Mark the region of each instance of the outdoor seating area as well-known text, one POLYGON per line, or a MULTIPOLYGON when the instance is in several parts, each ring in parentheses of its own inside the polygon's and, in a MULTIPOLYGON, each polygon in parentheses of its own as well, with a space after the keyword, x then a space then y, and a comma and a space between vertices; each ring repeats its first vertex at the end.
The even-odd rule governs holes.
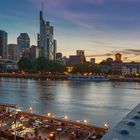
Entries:
POLYGON ((104 134, 106 133, 106 129, 88 125, 72 122, 65 120, 61 120, 54 118, 41 116, 34 114, 20 111, 18 112, 15 111, 15 107, 13 110, 8 109, 6 109, 10 107, 6 106, 5 107, 0 105, 0 137, 9 140, 97 140, 101 139, 104 134))

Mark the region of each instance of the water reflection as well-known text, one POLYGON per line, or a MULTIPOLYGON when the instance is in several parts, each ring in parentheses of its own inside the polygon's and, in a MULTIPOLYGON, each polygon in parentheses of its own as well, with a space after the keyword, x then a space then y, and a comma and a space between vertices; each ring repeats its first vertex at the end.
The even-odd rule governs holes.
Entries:
POLYGON ((27 110, 31 105, 34 112, 40 114, 44 114, 47 112, 51 112, 58 116, 62 116, 67 115, 73 120, 82 119, 87 119, 90 123, 102 126, 105 121, 109 122, 112 127, 119 121, 139 102, 140 98, 140 93, 139 91, 140 87, 140 83, 116 83, 114 88, 114 83, 108 82, 87 82, 81 81, 83 82, 74 81, 76 82, 68 81, 40 81, 20 79, 2 79, 0 82, 0 102, 7 103, 18 104, 24 109, 22 110, 27 110))

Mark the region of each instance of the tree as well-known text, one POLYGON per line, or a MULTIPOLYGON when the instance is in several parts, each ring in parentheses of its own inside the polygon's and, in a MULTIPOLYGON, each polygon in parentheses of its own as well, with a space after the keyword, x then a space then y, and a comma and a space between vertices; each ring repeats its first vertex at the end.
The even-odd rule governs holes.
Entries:
POLYGON ((91 71, 91 72, 97 74, 101 73, 101 68, 100 70, 99 66, 96 65, 92 66, 91 71))
POLYGON ((49 60, 44 57, 40 57, 36 59, 35 62, 35 67, 37 71, 44 72, 49 71, 49 60))
POLYGON ((29 72, 32 68, 32 64, 31 60, 27 57, 23 57, 19 60, 18 64, 19 70, 21 70, 29 72))
POLYGON ((89 65, 85 63, 81 64, 79 64, 74 67, 73 72, 74 73, 81 73, 79 74, 89 73, 89 65))
POLYGON ((51 65, 50 69, 51 67, 51 72, 56 73, 56 72, 61 73, 62 73, 66 70, 65 66, 58 62, 54 61, 52 63, 51 61, 51 65))

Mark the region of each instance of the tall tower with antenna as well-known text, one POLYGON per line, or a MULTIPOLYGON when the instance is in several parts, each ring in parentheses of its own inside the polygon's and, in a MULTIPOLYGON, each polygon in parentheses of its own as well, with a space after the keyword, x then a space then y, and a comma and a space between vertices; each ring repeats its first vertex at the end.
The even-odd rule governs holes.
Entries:
POLYGON ((44 14, 44 6, 43 8, 44 3, 43 0, 42 1, 42 10, 40 12, 40 32, 38 36, 39 40, 38 42, 40 49, 40 56, 43 56, 50 60, 54 60, 55 58, 55 53, 54 55, 55 50, 54 50, 56 47, 54 43, 54 35, 53 26, 51 26, 49 21, 45 21, 43 16, 44 14))

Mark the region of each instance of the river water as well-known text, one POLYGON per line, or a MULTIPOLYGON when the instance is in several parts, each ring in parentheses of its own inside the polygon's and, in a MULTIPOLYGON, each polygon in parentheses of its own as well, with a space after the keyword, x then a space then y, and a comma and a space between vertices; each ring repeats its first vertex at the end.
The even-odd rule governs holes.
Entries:
POLYGON ((88 82, 80 81, 82 82, 74 81, 42 81, 22 79, 10 79, 0 78, 0 103, 16 104, 20 105, 21 109, 25 111, 31 106, 32 106, 34 112, 41 115, 45 115, 48 111, 52 113, 59 118, 61 118, 65 115, 69 116, 69 119, 74 121, 78 119, 82 121, 82 120, 87 119, 88 123, 100 126, 103 126, 104 122, 108 122, 112 129, 125 115, 139 103, 140 99, 140 83, 126 82, 122 83, 102 82, 88 82))

